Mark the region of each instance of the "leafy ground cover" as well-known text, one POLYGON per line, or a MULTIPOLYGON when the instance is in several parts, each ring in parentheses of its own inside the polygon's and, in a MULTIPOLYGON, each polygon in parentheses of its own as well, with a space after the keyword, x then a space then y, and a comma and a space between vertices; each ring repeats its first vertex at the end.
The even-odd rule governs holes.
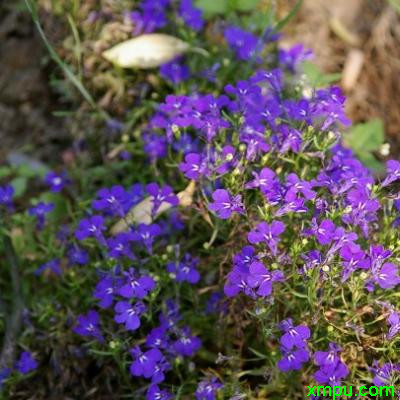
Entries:
MULTIPOLYGON (((400 323, 398 245, 400 162, 388 160, 383 179, 362 163, 375 148, 362 149, 354 132, 347 140, 356 152, 344 146, 341 133, 351 123, 344 113, 345 98, 338 87, 327 85, 337 77, 324 76, 307 63, 313 52, 300 44, 287 48, 280 46, 281 29, 290 22, 301 2, 282 17, 271 3, 146 0, 140 2, 106 1, 94 5, 89 2, 27 2, 30 13, 54 63, 53 85, 65 107, 56 113, 67 120, 73 145, 63 153, 64 164, 45 165, 30 159, 1 167, 1 248, 5 267, 1 269, 3 349, 0 356, 2 391, 4 398, 27 399, 65 398, 204 399, 305 399, 308 385, 399 386, 399 341, 400 323), (58 50, 49 40, 41 23, 42 12, 50 12, 73 32, 58 50), (139 53, 138 40, 146 40, 145 53, 139 53)), ((361 130, 380 131, 379 122, 373 121, 361 130)))

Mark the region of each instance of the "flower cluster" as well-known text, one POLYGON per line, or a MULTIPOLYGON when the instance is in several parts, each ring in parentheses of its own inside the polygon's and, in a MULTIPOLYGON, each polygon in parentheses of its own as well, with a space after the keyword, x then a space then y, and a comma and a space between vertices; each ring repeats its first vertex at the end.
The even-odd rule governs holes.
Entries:
MULTIPOLYGON (((132 206, 143 207, 143 216, 153 221, 168 208, 169 218, 174 217, 172 210, 180 201, 168 185, 160 187, 157 183, 148 183, 141 192, 141 196, 133 196, 121 186, 116 186, 99 190, 97 200, 92 202, 94 212, 100 211, 104 215, 94 215, 81 219, 75 232, 75 236, 80 242, 92 238, 110 260, 116 261, 110 271, 102 271, 92 294, 101 310, 112 309, 115 323, 123 326, 125 332, 135 332, 141 328, 143 316, 156 312, 154 297, 156 290, 161 290, 156 281, 155 271, 150 272, 151 260, 165 247, 160 240, 171 233, 166 223, 130 223, 127 219, 132 206), (126 230, 107 237, 107 223, 117 217, 127 224, 126 230)), ((179 305, 171 300, 166 300, 166 309, 159 314, 159 326, 153 327, 145 337, 145 349, 141 346, 134 346, 129 351, 133 358, 130 368, 131 376, 151 379, 151 385, 148 390, 147 399, 169 398, 170 394, 158 386, 166 379, 165 374, 171 370, 175 359, 179 357, 192 357, 200 348, 201 340, 193 334, 189 326, 183 323, 183 318, 179 311, 179 305)), ((179 283, 184 282, 195 284, 200 280, 200 274, 196 268, 199 260, 186 253, 182 260, 177 259, 163 263, 163 270, 179 283)), ((73 330, 80 335, 93 338, 103 344, 106 339, 101 323, 101 312, 91 308, 86 314, 80 315, 73 330)), ((78 248, 84 257, 88 254, 82 248, 78 248)), ((175 250, 175 256, 179 258, 179 245, 175 250)), ((138 193, 138 185, 133 185, 133 192, 138 193)))
POLYGON ((307 348, 307 341, 310 337, 310 331, 308 327, 304 325, 294 326, 292 320, 288 319, 281 322, 280 326, 284 333, 280 339, 281 348, 283 356, 281 360, 278 362, 278 366, 282 371, 287 372, 293 370, 299 370, 303 365, 303 364, 309 360, 309 352, 307 348))
POLYGON ((342 362, 339 356, 341 349, 336 343, 329 343, 329 351, 317 351, 314 355, 314 360, 319 369, 314 375, 316 381, 320 384, 325 384, 331 386, 340 386, 342 381, 349 373, 347 366, 342 362))
MULTIPOLYGON (((80 357, 101 357, 101 365, 117 362, 124 376, 135 387, 134 398, 150 400, 166 400, 180 396, 202 400, 213 400, 224 395, 234 399, 284 396, 280 389, 290 384, 304 387, 304 382, 340 387, 351 376, 353 384, 397 385, 400 370, 396 353, 400 329, 398 290, 400 279, 398 261, 400 195, 395 190, 400 177, 400 161, 387 161, 387 176, 380 181, 343 144, 340 131, 349 124, 344 108, 345 98, 338 87, 311 88, 302 76, 302 62, 312 56, 301 44, 284 49, 277 46, 265 57, 266 46, 279 38, 274 29, 266 29, 261 36, 228 23, 214 26, 238 70, 237 82, 219 80, 229 64, 215 59, 198 75, 192 70, 189 58, 180 57, 161 67, 159 73, 171 91, 155 109, 154 113, 143 126, 135 148, 144 147, 140 157, 123 157, 129 173, 113 174, 91 184, 92 193, 80 193, 72 201, 71 194, 80 191, 67 172, 48 172, 43 179, 55 203, 39 199, 27 212, 36 225, 35 238, 40 257, 27 251, 25 275, 33 274, 40 290, 49 284, 58 286, 54 297, 65 303, 65 318, 60 317, 63 304, 47 300, 34 305, 38 325, 53 312, 56 329, 67 329, 72 341, 84 342, 90 350, 80 357), (262 370, 273 383, 261 388, 246 376, 262 370), (69 205, 67 215, 56 216, 60 198, 69 205), (212 87, 187 83, 202 75, 212 87), (142 161, 146 169, 133 180, 130 175, 142 161), (51 226, 50 215, 60 222, 56 232, 51 226)), ((194 38, 206 25, 202 12, 192 0, 143 0, 129 16, 135 35, 168 29, 174 12, 178 13, 177 25, 187 27, 187 38, 194 38)), ((0 186, 0 211, 25 228, 13 212, 20 207, 13 185, 0 186)), ((14 368, 24 375, 37 368, 37 362, 29 352, 24 352, 14 368)), ((12 373, 7 367, 0 372, 0 385, 12 373)), ((121 125, 110 119, 110 128, 120 132, 121 125)), ((19 247, 18 230, 11 231, 19 247)))

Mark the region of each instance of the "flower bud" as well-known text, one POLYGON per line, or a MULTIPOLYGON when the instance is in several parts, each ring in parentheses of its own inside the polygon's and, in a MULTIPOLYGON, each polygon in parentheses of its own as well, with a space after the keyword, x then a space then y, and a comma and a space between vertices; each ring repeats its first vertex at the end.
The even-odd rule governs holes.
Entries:
POLYGON ((151 34, 144 34, 137 37, 118 44, 102 53, 103 57, 117 66, 124 68, 135 68, 144 69, 155 68, 172 60, 185 52, 189 49, 189 45, 181 40, 169 35, 157 33, 151 34))

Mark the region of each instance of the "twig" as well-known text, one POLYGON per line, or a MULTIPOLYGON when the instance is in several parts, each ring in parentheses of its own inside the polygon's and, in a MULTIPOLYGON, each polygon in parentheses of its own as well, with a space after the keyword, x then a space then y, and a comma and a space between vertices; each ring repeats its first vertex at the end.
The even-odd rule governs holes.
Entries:
POLYGON ((21 326, 23 309, 23 304, 21 292, 21 287, 19 273, 20 268, 18 259, 15 252, 13 245, 9 236, 4 234, 3 240, 5 251, 6 261, 9 267, 11 279, 13 297, 12 298, 12 306, 10 314, 9 314, 0 357, 0 368, 8 367, 13 364, 15 357, 16 340, 21 326))

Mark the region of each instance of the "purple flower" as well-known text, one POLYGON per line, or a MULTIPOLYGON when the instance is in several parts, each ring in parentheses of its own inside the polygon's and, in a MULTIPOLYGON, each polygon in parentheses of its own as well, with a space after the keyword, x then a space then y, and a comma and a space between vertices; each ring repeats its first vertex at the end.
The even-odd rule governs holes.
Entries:
POLYGON ((133 305, 126 301, 118 301, 113 309, 116 313, 114 319, 117 323, 121 324, 125 324, 125 328, 128 330, 133 331, 140 327, 140 317, 147 309, 143 302, 139 301, 133 305))
POLYGON ((351 246, 345 245, 340 250, 340 254, 344 268, 342 276, 342 281, 346 281, 352 272, 359 268, 364 269, 368 269, 370 266, 370 260, 366 256, 365 252, 359 248, 351 246))
POLYGON ((213 377, 202 380, 199 383, 196 390, 195 395, 196 400, 214 400, 216 399, 217 391, 223 387, 223 385, 216 377, 213 377))
POLYGON ((310 330, 307 326, 303 325, 293 326, 292 319, 288 318, 290 319, 285 320, 280 323, 280 328, 285 332, 282 336, 280 340, 281 345, 285 347, 285 348, 289 350, 295 347, 299 348, 303 348, 306 346, 306 342, 310 337, 310 330))
POLYGON ((2 368, 0 371, 0 393, 3 388, 4 381, 8 379, 12 372, 10 368, 2 368))
POLYGON ((270 169, 266 167, 265 167, 258 173, 254 171, 252 173, 254 177, 254 179, 246 184, 245 188, 249 189, 254 188, 260 188, 261 191, 267 191, 269 187, 273 184, 276 179, 276 175, 275 172, 270 169))
POLYGON ((131 249, 130 243, 133 241, 132 236, 132 232, 121 232, 114 237, 107 240, 108 252, 109 256, 113 258, 118 259, 124 257, 126 257, 132 260, 136 258, 135 257, 131 249))
POLYGON ((340 361, 335 364, 328 366, 320 368, 314 375, 316 381, 321 384, 327 384, 330 386, 341 386, 341 380, 346 377, 349 373, 347 366, 342 362, 340 361))
POLYGON ((248 283, 251 288, 258 288, 256 293, 262 297, 269 296, 272 291, 272 286, 273 282, 279 281, 283 281, 284 279, 283 273, 279 270, 270 272, 264 265, 263 263, 255 261, 251 264, 249 270, 250 274, 247 279, 248 283))
MULTIPOLYGON (((339 122, 346 126, 350 125, 351 121, 346 118, 343 104, 344 104, 345 97, 341 93, 340 88, 336 87, 331 87, 327 89, 321 89, 316 92, 315 101, 312 107, 312 113, 314 117, 321 117, 326 118, 321 127, 321 130, 327 130, 333 123, 339 122)), ((353 163, 357 161, 353 159, 350 161, 353 163)), ((339 166, 343 168, 343 164, 339 166)))
POLYGON ((389 340, 393 339, 400 331, 400 316, 398 312, 392 311, 387 320, 387 321, 389 325, 389 331, 386 337, 389 340))
POLYGON ((135 297, 139 299, 143 299, 150 291, 154 289, 155 285, 154 279, 149 276, 145 275, 140 276, 133 268, 130 268, 128 272, 122 272, 125 277, 125 281, 119 289, 117 293, 126 298, 130 298, 135 297))
POLYGON ((125 214, 124 204, 128 201, 128 194, 122 186, 116 185, 110 189, 106 188, 100 189, 97 193, 97 199, 93 201, 92 206, 95 210, 104 212, 113 216, 117 215, 123 217, 125 214))
POLYGON ((389 250, 384 249, 384 247, 380 245, 376 246, 371 246, 370 245, 369 256, 371 260, 371 264, 372 269, 380 270, 378 269, 383 265, 384 261, 385 260, 389 258, 392 254, 393 253, 389 250))
POLYGON ((302 257, 306 262, 304 266, 304 272, 308 269, 312 269, 318 266, 321 266, 323 262, 323 257, 320 251, 318 250, 312 250, 302 255, 302 257))
POLYGON ((108 308, 112 305, 114 297, 116 291, 113 276, 107 275, 100 280, 97 284, 93 294, 94 297, 99 300, 99 306, 102 308, 108 308))
POLYGON ((285 229, 285 225, 280 221, 273 221, 270 225, 265 222, 262 222, 257 225, 257 227, 248 234, 248 239, 250 243, 254 244, 258 243, 263 242, 268 246, 274 256, 277 254, 277 245, 279 241, 279 235, 283 233, 285 229))
POLYGON ((241 292, 244 292, 247 296, 256 297, 253 288, 248 284, 249 268, 252 263, 258 261, 258 256, 254 254, 256 252, 252 246, 245 246, 241 251, 235 255, 233 259, 234 265, 232 271, 228 274, 226 283, 224 287, 224 292, 226 296, 231 297, 235 296, 241 292))
POLYGON ((208 82, 215 83, 217 82, 217 73, 218 71, 221 67, 221 63, 217 62, 210 67, 211 68, 206 68, 204 69, 200 72, 200 76, 206 79, 207 79, 208 82))
POLYGON ((278 69, 270 70, 272 71, 261 70, 257 71, 251 78, 252 83, 267 82, 272 89, 277 92, 280 92, 282 88, 283 75, 283 71, 282 70, 277 68, 278 69))
POLYGON ((181 172, 183 172, 186 177, 190 179, 196 180, 200 177, 208 174, 207 164, 204 158, 200 154, 194 153, 190 153, 185 155, 185 161, 180 163, 179 168, 181 172))
POLYGON ((310 59, 313 55, 311 49, 305 49, 302 44, 297 44, 286 50, 284 49, 279 49, 278 58, 280 63, 294 73, 299 64, 304 61, 310 59))
POLYGON ((105 240, 102 232, 107 228, 104 225, 104 219, 102 216, 94 215, 94 216, 87 218, 81 220, 78 227, 75 232, 75 235, 78 240, 83 240, 89 237, 93 237, 97 239, 100 243, 105 244, 105 240))
POLYGON ((7 185, 3 186, 0 186, 0 205, 2 205, 6 207, 11 210, 13 209, 13 203, 14 189, 12 185, 7 185))
POLYGON ((215 171, 219 174, 225 174, 232 170, 236 167, 238 162, 236 157, 235 156, 236 151, 234 147, 230 145, 225 145, 222 149, 219 155, 218 153, 216 162, 218 165, 215 171))
POLYGON ((137 347, 132 348, 130 352, 134 359, 134 360, 130 367, 130 373, 134 376, 142 376, 145 378, 151 378, 156 371, 156 367, 157 363, 161 360, 163 356, 161 352, 157 349, 153 348, 143 353, 139 346, 135 346, 137 347))
POLYGON ((400 365, 396 364, 388 363, 386 363, 381 366, 379 366, 378 362, 374 361, 373 365, 370 369, 375 375, 372 382, 375 386, 387 386, 391 384, 391 381, 393 372, 400 372, 400 365))
POLYGON ((160 327, 153 328, 150 332, 146 337, 146 346, 150 347, 161 348, 166 348, 169 346, 168 337, 167 327, 165 326, 158 326, 160 327))
POLYGON ((144 189, 142 184, 138 183, 137 184, 133 184, 127 191, 127 198, 125 202, 124 203, 124 210, 125 214, 134 206, 139 203, 143 200, 145 194, 144 189))
POLYGON ((167 19, 166 10, 170 4, 170 0, 145 0, 140 3, 140 7, 141 11, 135 11, 130 13, 129 16, 133 23, 135 27, 134 31, 134 35, 141 33, 149 33, 153 32, 158 29, 162 28, 168 23, 167 19))
POLYGON ((160 322, 160 326, 166 329, 170 329, 174 327, 179 322, 182 317, 179 313, 179 306, 174 300, 170 299, 168 299, 165 303, 166 308, 166 312, 160 314, 159 318, 160 322))
POLYGON ((287 125, 279 125, 279 131, 280 135, 275 135, 270 139, 275 141, 280 153, 284 154, 290 150, 296 153, 299 153, 303 142, 302 137, 302 133, 296 129, 287 125))
POLYGON ((369 229, 369 223, 377 220, 376 212, 380 209, 380 204, 378 200, 373 198, 369 192, 369 191, 364 188, 357 189, 353 189, 348 192, 346 196, 346 203, 350 206, 348 211, 343 214, 342 219, 343 222, 360 227, 365 237, 368 237, 369 229))
POLYGON ((51 191, 54 192, 59 192, 70 182, 65 172, 60 173, 62 174, 58 174, 56 173, 51 171, 46 174, 45 179, 45 183, 50 186, 51 191))
POLYGON ((274 216, 279 217, 284 215, 288 213, 304 213, 308 211, 308 210, 304 205, 304 199, 302 199, 291 196, 293 198, 287 199, 289 198, 285 198, 285 202, 283 206, 278 209, 274 214, 274 216))
POLYGON ((164 64, 160 67, 160 75, 166 80, 170 81, 172 84, 176 85, 183 81, 187 80, 190 76, 190 71, 189 67, 182 62, 182 58, 178 58, 168 63, 164 64))
POLYGON ((387 176, 381 184, 382 187, 388 186, 390 184, 395 181, 400 179, 400 162, 395 160, 389 160, 386 165, 387 172, 387 176))
POLYGON ((398 274, 398 268, 395 264, 391 263, 385 263, 379 268, 372 268, 372 282, 376 284, 383 289, 391 289, 400 284, 400 278, 398 274))
POLYGON ((255 250, 253 246, 247 245, 248 246, 244 246, 240 252, 234 255, 233 259, 234 267, 244 273, 249 273, 249 268, 252 263, 258 261, 259 257, 255 254, 255 250))
POLYGON ((190 254, 186 254, 183 260, 179 262, 180 261, 172 262, 167 264, 167 271, 172 274, 174 274, 175 278, 177 282, 181 282, 186 281, 192 284, 196 284, 200 279, 200 275, 196 268, 199 261, 197 258, 191 258, 190 254))
POLYGON ((244 206, 242 202, 241 195, 231 196, 227 190, 221 189, 217 189, 212 196, 214 202, 209 204, 209 209, 215 212, 219 218, 223 219, 227 219, 235 212, 241 214, 245 214, 244 206))
POLYGON ((199 142, 197 138, 193 139, 190 134, 183 132, 178 139, 174 141, 172 145, 173 149, 177 152, 181 152, 186 155, 193 152, 198 151, 199 147, 199 142))
POLYGON ((329 342, 329 351, 324 352, 322 351, 316 351, 314 354, 314 358, 315 364, 321 367, 332 367, 336 365, 340 360, 339 355, 338 355, 341 350, 341 348, 335 343, 331 342, 330 344, 329 342))
POLYGON ((74 332, 80 335, 89 337, 93 337, 98 340, 102 342, 104 339, 101 333, 99 325, 99 315, 95 310, 90 310, 86 315, 82 315, 78 316, 76 325, 73 329, 74 332))
POLYGON ((146 186, 147 191, 151 197, 153 203, 152 212, 153 217, 156 214, 162 203, 168 203, 176 207, 179 203, 179 199, 174 193, 170 186, 166 185, 160 188, 157 183, 151 183, 146 186))
POLYGON ((335 236, 336 228, 336 226, 331 220, 327 219, 324 220, 318 225, 315 219, 313 219, 312 222, 313 225, 311 229, 317 240, 321 245, 327 245, 331 243, 335 236))
POLYGON ((161 389, 160 389, 158 385, 151 385, 148 390, 146 394, 146 400, 170 400, 174 397, 167 390, 161 389))
POLYGON ((80 265, 84 265, 88 264, 89 260, 89 255, 87 251, 83 249, 76 245, 71 245, 67 253, 69 261, 69 265, 76 265, 76 264, 80 265))
POLYGON ((37 224, 36 226, 38 230, 40 230, 44 227, 46 215, 54 209, 54 205, 53 203, 49 203, 39 202, 38 204, 32 207, 28 210, 29 215, 34 216, 37 218, 37 224))
POLYGON ((39 275, 43 273, 44 271, 49 270, 53 272, 54 274, 58 276, 62 274, 62 270, 60 264, 60 260, 58 259, 53 259, 39 266, 35 271, 35 275, 39 275))
POLYGON ((15 368, 22 374, 27 374, 38 367, 38 363, 30 352, 26 351, 22 352, 19 359, 16 363, 15 368))
POLYGON ((251 297, 255 298, 256 296, 253 289, 248 283, 248 273, 243 273, 237 269, 233 269, 227 276, 227 281, 224 287, 224 291, 225 295, 229 297, 233 297, 237 295, 242 292, 251 297))
POLYGON ((293 370, 298 370, 302 368, 303 364, 309 360, 309 351, 304 348, 294 349, 290 350, 282 347, 282 351, 283 355, 282 359, 278 361, 278 367, 281 371, 286 372, 293 370))
POLYGON ((161 235, 162 231, 159 225, 155 224, 149 224, 151 225, 144 224, 140 224, 137 228, 132 234, 132 240, 138 242, 139 242, 145 246, 147 250, 151 255, 152 251, 152 247, 154 241, 157 236, 161 235))
POLYGON ((144 143, 143 148, 151 162, 155 162, 159 159, 166 157, 167 153, 167 139, 163 136, 153 133, 145 133, 141 136, 144 143))
POLYGON ((151 380, 152 384, 157 384, 163 382, 165 379, 165 371, 166 373, 169 369, 170 371, 171 365, 164 356, 157 363, 155 367, 155 370, 151 380))
POLYGON ((246 61, 250 60, 256 53, 257 48, 259 40, 257 36, 238 27, 232 26, 225 29, 224 36, 227 42, 230 47, 235 53, 238 59, 246 61))
POLYGON ((201 346, 201 340, 197 337, 192 335, 190 328, 184 327, 179 331, 178 335, 178 339, 173 343, 173 347, 176 352, 180 355, 188 357, 192 356, 196 352, 198 351, 201 346))
POLYGON ((192 0, 181 0, 180 4, 179 13, 180 16, 189 27, 196 31, 202 30, 204 23, 202 10, 194 6, 192 0))
POLYGON ((312 190, 312 184, 309 182, 300 180, 296 174, 292 173, 287 176, 286 181, 286 186, 289 187, 285 197, 288 199, 292 198, 293 196, 300 192, 304 197, 305 199, 310 200, 314 199, 316 195, 316 192, 312 190))
POLYGON ((243 124, 240 130, 240 141, 246 144, 247 147, 246 152, 246 159, 249 161, 254 161, 259 154, 267 153, 270 149, 270 145, 266 142, 265 137, 265 127, 260 123, 251 122, 243 124))

